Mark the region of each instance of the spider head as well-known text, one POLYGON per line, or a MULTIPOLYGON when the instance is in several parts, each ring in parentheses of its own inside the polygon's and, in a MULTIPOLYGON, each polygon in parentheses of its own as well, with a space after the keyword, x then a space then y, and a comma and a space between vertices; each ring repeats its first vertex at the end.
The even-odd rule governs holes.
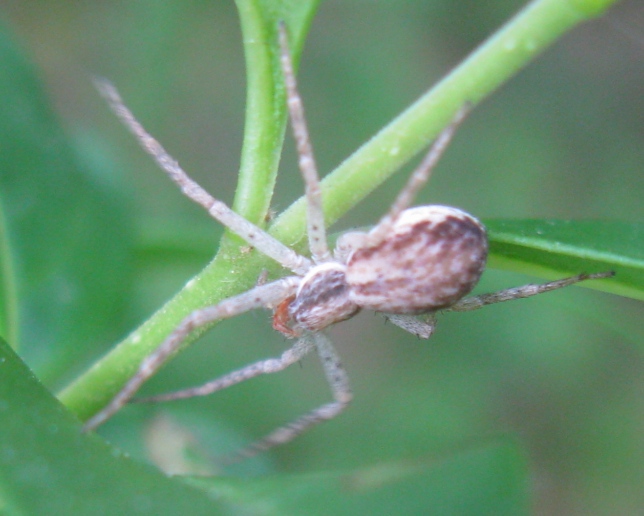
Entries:
POLYGON ((295 296, 288 298, 276 308, 273 318, 273 327, 288 336, 293 337, 301 335, 303 331, 319 331, 332 324, 349 318, 356 314, 360 308, 350 299, 348 286, 345 275, 345 265, 332 261, 315 265, 302 279, 295 296))
POLYGON ((348 258, 346 266, 346 281, 350 288, 350 298, 360 307, 382 312, 398 314, 409 314, 429 312, 450 306, 471 291, 478 281, 485 266, 488 248, 485 228, 476 218, 456 208, 441 206, 422 206, 404 210, 393 224, 392 230, 386 238, 374 245, 355 248, 348 258))

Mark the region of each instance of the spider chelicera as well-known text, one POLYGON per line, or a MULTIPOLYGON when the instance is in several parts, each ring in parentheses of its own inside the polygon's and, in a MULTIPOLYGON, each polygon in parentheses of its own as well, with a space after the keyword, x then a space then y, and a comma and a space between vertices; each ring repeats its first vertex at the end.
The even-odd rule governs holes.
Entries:
POLYGON ((186 337, 196 328, 258 308, 273 310, 273 327, 288 337, 296 339, 295 344, 276 358, 258 361, 201 386, 132 401, 165 401, 210 394, 259 375, 278 372, 298 361, 314 349, 319 354, 334 400, 272 432, 238 453, 237 457, 249 457, 274 446, 286 443, 320 422, 334 418, 346 408, 352 398, 348 377, 331 342, 322 330, 333 324, 351 317, 363 309, 381 312, 394 324, 419 337, 428 338, 434 330, 434 314, 438 311, 468 311, 499 302, 528 297, 586 280, 611 277, 613 272, 579 275, 538 285, 531 284, 464 299, 477 283, 485 267, 488 246, 485 228, 476 218, 456 208, 436 205, 410 208, 413 199, 426 180, 468 110, 461 109, 447 128, 439 135, 386 214, 370 232, 347 232, 339 238, 333 253, 329 252, 318 176, 289 51, 285 26, 279 24, 280 60, 286 88, 288 109, 295 138, 308 206, 307 227, 311 258, 301 256, 214 198, 190 178, 156 140, 149 135, 125 105, 114 87, 105 81, 97 81, 98 88, 118 117, 136 137, 141 145, 190 199, 204 207, 210 215, 258 250, 295 274, 256 286, 249 291, 190 313, 140 365, 138 370, 107 406, 86 422, 84 430, 93 430, 129 402, 142 385, 176 352, 186 337))

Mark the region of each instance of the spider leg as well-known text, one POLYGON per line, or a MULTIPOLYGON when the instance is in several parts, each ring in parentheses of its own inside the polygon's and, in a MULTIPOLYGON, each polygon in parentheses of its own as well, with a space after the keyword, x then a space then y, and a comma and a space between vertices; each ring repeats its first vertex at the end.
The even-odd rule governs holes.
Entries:
POLYGON ((256 362, 197 387, 190 388, 158 395, 131 399, 129 403, 142 403, 168 401, 208 395, 263 374, 269 374, 278 372, 299 361, 313 349, 314 345, 310 338, 302 337, 292 347, 283 352, 281 356, 256 362))
POLYGON ((517 299, 525 298, 569 286, 586 280, 610 278, 616 274, 612 271, 590 274, 585 273, 562 279, 541 284, 528 284, 523 286, 502 290, 497 292, 479 295, 462 299, 444 311, 466 311, 475 310, 491 304, 517 299))
POLYGON ((334 397, 334 401, 321 406, 287 425, 275 430, 260 440, 241 450, 231 457, 231 462, 254 456, 275 446, 287 443, 319 423, 335 418, 348 406, 353 396, 348 377, 330 340, 322 333, 309 334, 323 365, 326 377, 334 397))
POLYGON ((182 321, 156 349, 142 361, 137 371, 124 386, 101 411, 96 414, 85 423, 83 431, 93 430, 108 419, 124 406, 147 380, 180 348, 183 341, 194 329, 215 321, 232 317, 256 308, 271 306, 293 293, 299 282, 299 277, 287 277, 266 285, 255 288, 245 293, 229 298, 213 306, 194 311, 186 317, 182 321))
POLYGON ((443 130, 433 142, 424 158, 414 171, 388 211, 368 235, 370 245, 377 245, 389 235, 392 227, 402 211, 410 207, 416 195, 428 180, 433 169, 444 153, 453 137, 456 130, 470 111, 469 104, 465 104, 458 111, 447 127, 443 130))
POLYGON ((297 274, 304 274, 310 268, 311 262, 306 258, 299 255, 261 229, 233 211, 223 202, 213 197, 198 184, 188 176, 175 159, 170 156, 160 143, 149 134, 124 103, 117 90, 111 83, 103 79, 95 79, 95 84, 99 92, 108 103, 114 113, 136 138, 141 146, 180 188, 183 193, 192 200, 206 209, 210 215, 222 224, 261 252, 297 274))
POLYGON ((305 118, 303 104, 298 89, 289 48, 285 25, 282 21, 278 27, 281 52, 280 59, 287 95, 287 103, 298 154, 299 167, 304 180, 307 203, 307 230, 311 254, 315 262, 327 261, 330 257, 327 241, 319 178, 305 118))
POLYGON ((427 313, 429 314, 415 315, 387 314, 383 314, 388 321, 402 329, 420 338, 427 339, 433 334, 436 326, 436 319, 434 313, 427 313))

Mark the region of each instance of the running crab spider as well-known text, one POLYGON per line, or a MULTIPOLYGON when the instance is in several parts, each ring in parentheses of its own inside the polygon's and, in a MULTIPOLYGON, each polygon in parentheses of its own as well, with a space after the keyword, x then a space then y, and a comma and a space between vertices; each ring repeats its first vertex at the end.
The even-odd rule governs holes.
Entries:
POLYGON ((295 274, 260 286, 189 314, 140 365, 138 370, 108 405, 86 422, 84 431, 94 430, 130 401, 146 402, 173 400, 210 394, 260 375, 281 371, 315 350, 320 357, 334 400, 274 431, 238 453, 237 457, 249 457, 274 446, 286 443, 320 422, 334 418, 346 408, 352 398, 348 377, 332 344, 323 331, 328 326, 351 317, 363 309, 381 312, 394 324, 415 335, 428 339, 434 329, 434 315, 438 310, 461 311, 474 310, 493 303, 532 296, 582 281, 610 277, 612 273, 583 274, 539 285, 527 285, 494 293, 464 298, 475 286, 485 267, 488 248, 485 228, 476 218, 456 208, 441 206, 410 207, 415 195, 424 184, 468 110, 462 108, 448 127, 439 135, 386 214, 370 232, 348 232, 340 237, 332 254, 328 249, 318 176, 294 74, 284 24, 279 24, 280 59, 287 95, 287 102, 308 203, 307 224, 310 259, 300 255, 234 212, 223 203, 211 196, 189 177, 155 139, 150 136, 124 104, 115 88, 105 81, 97 81, 98 89, 116 114, 158 164, 190 199, 204 207, 210 215, 258 250, 295 274), (273 311, 273 327, 287 337, 296 339, 295 344, 276 358, 259 361, 200 386, 161 395, 131 400, 138 390, 178 349, 185 338, 195 329, 218 320, 229 318, 257 308, 267 308, 273 311))

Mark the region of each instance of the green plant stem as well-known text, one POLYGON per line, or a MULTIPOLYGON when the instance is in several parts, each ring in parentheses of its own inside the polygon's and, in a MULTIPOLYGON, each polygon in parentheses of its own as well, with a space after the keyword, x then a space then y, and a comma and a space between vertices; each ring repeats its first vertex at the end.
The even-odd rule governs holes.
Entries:
MULTIPOLYGON (((322 181, 322 188, 327 224, 333 223, 428 145, 453 118, 458 109, 467 102, 476 105, 564 34, 580 23, 604 12, 615 0, 538 0, 531 3, 494 34, 448 75, 350 156, 322 181)), ((305 200, 303 196, 280 215, 270 229, 270 233, 282 241, 301 241, 305 236, 305 200)))
MULTIPOLYGON (((247 73, 247 92, 244 137, 238 181, 233 209, 255 224, 262 226, 266 215, 269 209, 279 164, 286 123, 286 109, 280 69, 273 51, 273 42, 277 39, 275 23, 270 23, 273 17, 268 19, 261 6, 261 2, 244 0, 238 0, 237 5, 241 21, 247 73)), ((289 15, 289 27, 299 28, 299 35, 291 38, 292 51, 294 60, 298 62, 305 35, 308 30, 318 0, 299 3, 299 12, 294 13, 291 7, 289 15)))
MULTIPOLYGON (((360 148, 323 181, 325 215, 330 225, 427 145, 453 117, 455 112, 466 102, 478 103, 563 34, 581 22, 600 14, 617 0, 537 0, 530 4, 504 26, 450 74, 360 148)), ((216 258, 196 277, 158 312, 60 394, 61 400, 82 419, 86 419, 107 403, 136 370, 142 359, 158 346, 183 317, 195 309, 218 301, 248 288, 262 269, 277 270, 268 260, 253 253, 240 253, 239 246, 225 239, 216 258)), ((256 2, 238 0, 248 65, 249 89, 267 87, 265 104, 254 105, 249 96, 247 122, 251 121, 254 112, 263 113, 264 123, 274 124, 269 131, 274 145, 257 145, 252 153, 242 159, 243 169, 254 174, 244 172, 234 206, 244 215, 258 221, 269 203, 260 190, 270 197, 274 175, 270 169, 275 166, 284 123, 283 108, 274 116, 260 107, 274 106, 276 95, 275 78, 280 72, 273 60, 273 74, 269 74, 265 65, 273 57, 275 16, 270 16, 261 23, 251 17, 262 16, 256 2), (255 82, 250 76, 262 67, 263 78, 255 82), (257 58, 256 62, 249 57, 254 51, 257 58), (264 165, 268 170, 256 171, 264 165)), ((301 242, 305 235, 305 200, 299 199, 277 219, 270 229, 271 234, 289 245, 301 242)), ((287 23, 295 35, 291 44, 298 53, 309 18, 303 15, 294 29, 288 18, 287 23)), ((260 96, 252 98, 260 103, 262 92, 254 92, 260 96)), ((255 140, 245 140, 245 149, 255 140)))

